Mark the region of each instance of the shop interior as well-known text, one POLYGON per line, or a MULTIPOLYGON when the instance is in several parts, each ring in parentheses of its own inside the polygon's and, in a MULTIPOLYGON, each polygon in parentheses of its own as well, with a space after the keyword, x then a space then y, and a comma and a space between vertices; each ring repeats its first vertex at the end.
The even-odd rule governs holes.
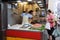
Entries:
POLYGON ((2 29, 0 30, 4 31, 0 34, 4 34, 2 36, 4 37, 1 39, 5 40, 3 39, 10 40, 40 40, 44 39, 45 40, 43 36, 43 32, 45 28, 45 23, 46 9, 45 4, 43 0, 39 1, 41 0, 37 1, 32 1, 34 0, 30 1, 26 1, 22 0, 23 1, 16 1, 12 2, 8 1, 10 2, 5 2, 1 3, 1 8, 2 8, 1 12, 2 16, 1 15, 2 21, 2 28, 1 26, 2 29), (31 19, 25 16, 21 16, 23 13, 24 10, 28 15, 30 10, 34 11, 33 12, 31 15, 32 15, 32 18, 31 19))
POLYGON ((40 1, 21 1, 23 2, 19 1, 10 3, 8 3, 8 29, 24 29, 22 30, 26 29, 24 30, 29 29, 29 31, 32 27, 32 29, 36 29, 41 28, 42 25, 44 30, 45 19, 46 13, 46 9, 44 5, 44 2, 42 0, 40 1), (21 15, 23 12, 24 10, 27 14, 30 10, 34 11, 33 12, 32 15, 32 19, 26 18, 28 17, 22 17, 21 15))

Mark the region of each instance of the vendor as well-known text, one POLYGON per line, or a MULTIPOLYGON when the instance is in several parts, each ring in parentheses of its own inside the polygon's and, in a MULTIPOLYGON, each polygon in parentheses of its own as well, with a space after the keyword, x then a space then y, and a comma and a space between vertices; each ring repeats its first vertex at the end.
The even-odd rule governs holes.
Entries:
POLYGON ((29 13, 29 22, 31 23, 33 19, 33 11, 31 10, 27 13, 29 13))
POLYGON ((32 17, 33 11, 31 10, 27 13, 26 11, 22 11, 24 12, 20 15, 23 17, 23 16, 27 16, 29 19, 30 24, 32 20, 33 15, 32 17))

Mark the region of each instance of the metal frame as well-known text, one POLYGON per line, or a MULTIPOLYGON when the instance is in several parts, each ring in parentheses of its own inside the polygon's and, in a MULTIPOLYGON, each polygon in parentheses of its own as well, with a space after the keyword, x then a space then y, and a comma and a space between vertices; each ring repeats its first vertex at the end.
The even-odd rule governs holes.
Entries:
POLYGON ((4 2, 3 4, 1 1, 0 6, 1 4, 0 9, 1 13, 0 14, 0 40, 6 40, 6 32, 5 32, 7 28, 7 4, 4 2))

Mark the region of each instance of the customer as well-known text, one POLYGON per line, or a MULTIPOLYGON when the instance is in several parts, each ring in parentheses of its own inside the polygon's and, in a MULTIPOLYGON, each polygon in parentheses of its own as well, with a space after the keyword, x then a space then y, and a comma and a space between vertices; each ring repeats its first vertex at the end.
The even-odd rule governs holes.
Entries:
POLYGON ((50 11, 52 10, 49 10, 47 11, 48 15, 47 13, 46 22, 47 20, 50 24, 50 30, 47 29, 48 34, 49 36, 49 40, 55 40, 54 36, 52 34, 54 30, 55 23, 54 18, 54 14, 50 11))
POLYGON ((58 26, 60 27, 60 16, 57 21, 58 26))

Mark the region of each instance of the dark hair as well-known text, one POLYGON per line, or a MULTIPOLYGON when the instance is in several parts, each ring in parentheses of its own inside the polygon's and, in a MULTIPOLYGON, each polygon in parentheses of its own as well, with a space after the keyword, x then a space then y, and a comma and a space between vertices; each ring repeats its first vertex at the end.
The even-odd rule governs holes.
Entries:
POLYGON ((50 8, 47 12, 51 13, 51 12, 50 8))
POLYGON ((33 10, 30 10, 28 13, 32 14, 33 10))
POLYGON ((26 11, 23 11, 24 14, 26 11))

